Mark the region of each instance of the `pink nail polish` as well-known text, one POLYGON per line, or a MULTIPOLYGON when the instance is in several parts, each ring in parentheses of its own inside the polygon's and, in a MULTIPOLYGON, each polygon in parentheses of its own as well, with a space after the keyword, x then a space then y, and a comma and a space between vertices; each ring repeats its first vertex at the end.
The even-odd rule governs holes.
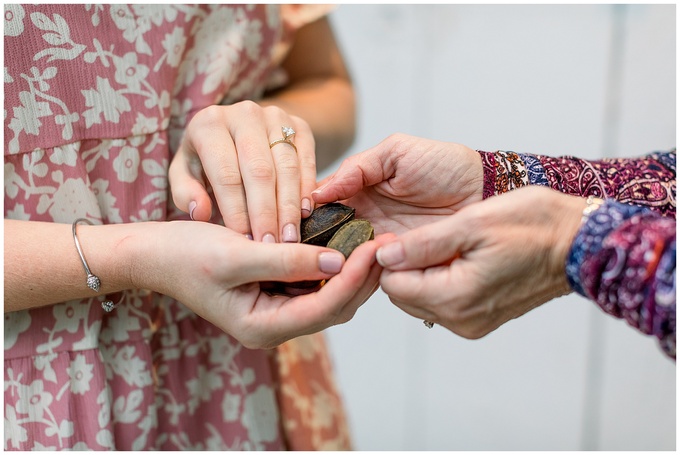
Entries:
POLYGON ((344 261, 344 257, 342 253, 328 252, 324 252, 319 254, 319 270, 325 273, 334 274, 339 273, 342 268, 344 261))
POLYGON ((303 198, 301 202, 301 207, 302 217, 308 217, 311 213, 312 212, 311 201, 307 198, 303 198))
POLYGON ((189 205, 189 214, 191 219, 194 220, 193 213, 196 207, 197 207, 197 203, 195 201, 191 201, 189 205))
POLYGON ((268 233, 264 235, 262 241, 264 243, 276 243, 276 240, 272 233, 268 233))
POLYGON ((296 243, 298 240, 297 227, 293 224, 288 224, 284 227, 282 236, 283 242, 292 243, 296 243))

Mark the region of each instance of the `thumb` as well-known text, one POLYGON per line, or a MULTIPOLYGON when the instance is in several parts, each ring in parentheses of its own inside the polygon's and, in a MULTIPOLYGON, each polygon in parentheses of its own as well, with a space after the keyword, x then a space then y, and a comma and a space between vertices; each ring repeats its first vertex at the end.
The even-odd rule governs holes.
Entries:
POLYGON ((240 276, 244 283, 263 281, 276 281, 289 282, 327 279, 340 272, 345 262, 345 256, 337 250, 310 245, 294 243, 266 244, 258 242, 250 242, 252 248, 241 266, 240 276))
POLYGON ((197 169, 191 169, 184 155, 180 151, 170 165, 168 173, 172 196, 174 204, 181 210, 189 214, 193 220, 209 221, 212 215, 212 203, 204 182, 202 175, 202 171, 199 164, 197 169))
POLYGON ((398 270, 421 269, 450 263, 459 256, 463 244, 465 240, 465 230, 459 228, 460 223, 454 215, 446 219, 407 232, 396 239, 380 247, 375 255, 379 264, 388 270, 398 270))

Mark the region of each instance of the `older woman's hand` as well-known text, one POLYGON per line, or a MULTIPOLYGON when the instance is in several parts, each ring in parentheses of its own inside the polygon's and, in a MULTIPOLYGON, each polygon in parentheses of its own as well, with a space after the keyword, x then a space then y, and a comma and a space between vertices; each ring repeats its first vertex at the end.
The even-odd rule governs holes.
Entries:
POLYGON ((337 171, 322 182, 319 188, 312 193, 316 203, 325 203, 340 200, 357 209, 357 217, 369 219, 379 233, 391 232, 400 233, 446 217, 468 204, 482 199, 483 181, 483 171, 482 162, 478 152, 459 144, 435 141, 401 134, 394 134, 376 146, 346 159, 337 171))
POLYGON ((170 166, 169 175, 173 200, 178 208, 190 214, 193 220, 210 221, 213 209, 209 192, 213 192, 225 225, 236 232, 252 236, 256 241, 275 242, 297 242, 300 238, 300 219, 310 215, 312 208, 311 192, 316 186, 315 144, 311 129, 305 121, 274 106, 261 106, 251 101, 244 101, 227 106, 211 106, 200 111, 189 122, 180 146, 170 166), (285 137, 281 127, 290 127, 296 133, 289 139, 294 145, 281 141, 270 148, 270 143, 285 137))
POLYGON ((565 271, 566 259, 570 246, 579 227, 586 200, 541 187, 526 187, 466 207, 444 220, 410 231, 380 248, 377 255, 379 263, 385 267, 380 283, 394 304, 415 317, 437 323, 466 338, 480 338, 503 324, 556 297, 570 292, 565 271))

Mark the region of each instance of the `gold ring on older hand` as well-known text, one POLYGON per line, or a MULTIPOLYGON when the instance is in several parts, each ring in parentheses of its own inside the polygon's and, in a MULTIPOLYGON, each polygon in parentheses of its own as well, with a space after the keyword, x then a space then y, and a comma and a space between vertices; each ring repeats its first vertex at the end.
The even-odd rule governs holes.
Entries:
POLYGON ((274 141, 269 144, 270 149, 277 144, 282 143, 286 143, 291 145, 294 149, 297 154, 297 149, 295 145, 292 141, 293 136, 295 135, 295 131, 291 127, 283 126, 281 128, 283 137, 274 141))

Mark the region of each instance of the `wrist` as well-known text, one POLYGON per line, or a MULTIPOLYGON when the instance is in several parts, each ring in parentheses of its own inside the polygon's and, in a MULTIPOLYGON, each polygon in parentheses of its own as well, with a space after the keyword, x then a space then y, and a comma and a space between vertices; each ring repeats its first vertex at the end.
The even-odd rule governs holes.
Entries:
POLYGON ((582 220, 587 206, 583 198, 572 196, 557 192, 553 192, 554 200, 550 203, 559 209, 555 211, 556 215, 555 226, 559 227, 554 232, 554 247, 551 261, 553 273, 557 281, 559 288, 563 291, 562 295, 569 293, 572 289, 566 269, 568 256, 577 235, 582 224, 582 220))
POLYGON ((158 252, 163 251, 163 247, 159 244, 163 236, 162 231, 168 223, 164 222, 149 221, 147 222, 130 224, 126 230, 125 235, 120 241, 120 247, 126 259, 125 264, 120 264, 121 268, 120 272, 125 275, 126 282, 131 289, 146 289, 164 293, 163 282, 158 278, 162 276, 158 259, 158 252))
POLYGON ((146 222, 142 223, 133 223, 93 226, 78 226, 78 237, 92 272, 101 279, 102 292, 109 293, 129 289, 145 288, 149 280, 145 273, 140 273, 148 268, 149 256, 146 252, 154 242, 154 236, 149 233, 149 229, 154 222, 146 222))

